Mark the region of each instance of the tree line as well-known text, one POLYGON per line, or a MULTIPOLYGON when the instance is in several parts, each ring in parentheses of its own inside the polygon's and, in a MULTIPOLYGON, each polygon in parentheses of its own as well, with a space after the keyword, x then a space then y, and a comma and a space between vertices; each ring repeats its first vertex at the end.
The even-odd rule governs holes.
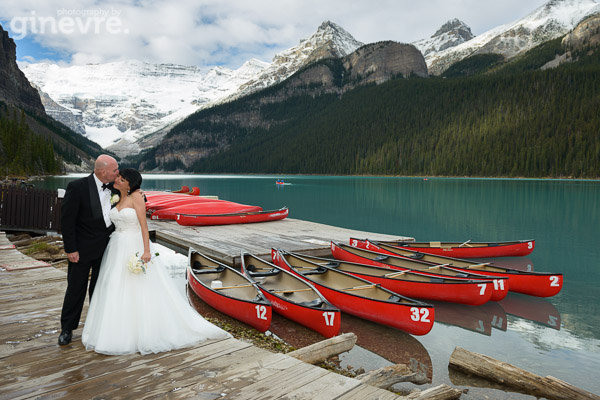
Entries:
POLYGON ((10 109, 4 104, 0 102, 0 173, 8 176, 13 175, 20 176, 54 174, 62 172, 62 163, 60 158, 56 157, 52 141, 33 132, 26 121, 26 113, 22 110, 10 109))
MULTIPOLYGON (((582 63, 575 63, 544 71, 531 69, 527 60, 519 59, 520 65, 490 73, 455 77, 396 79, 377 86, 360 87, 344 94, 341 98, 333 95, 292 97, 280 103, 261 105, 260 114, 268 116, 273 123, 269 129, 247 129, 224 151, 197 161, 187 170, 200 172, 355 174, 467 176, 548 177, 596 178, 600 176, 600 60, 597 52, 582 63)), ((222 123, 202 127, 203 131, 232 137, 236 135, 235 123, 222 123)), ((243 100, 227 105, 227 110, 246 109, 249 104, 243 100)), ((193 118, 186 121, 187 129, 193 128, 193 118)))

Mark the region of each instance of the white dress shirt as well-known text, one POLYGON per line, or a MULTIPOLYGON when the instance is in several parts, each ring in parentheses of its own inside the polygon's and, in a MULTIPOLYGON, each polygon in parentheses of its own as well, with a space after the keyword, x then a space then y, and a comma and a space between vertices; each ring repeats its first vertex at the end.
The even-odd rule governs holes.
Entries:
POLYGON ((94 179, 97 187, 104 220, 105 220, 106 227, 109 227, 112 223, 110 219, 109 214, 111 207, 110 201, 111 193, 110 189, 106 188, 107 189, 102 189, 103 183, 99 180, 95 174, 93 174, 94 179))

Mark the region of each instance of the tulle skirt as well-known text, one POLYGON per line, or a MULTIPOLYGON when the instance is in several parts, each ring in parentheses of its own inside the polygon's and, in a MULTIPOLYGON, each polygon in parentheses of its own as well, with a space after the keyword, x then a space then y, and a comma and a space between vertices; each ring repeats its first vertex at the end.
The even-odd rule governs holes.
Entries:
POLYGON ((140 257, 143 252, 143 244, 140 231, 113 232, 103 257, 99 276, 88 311, 82 336, 82 341, 86 349, 105 354, 118 355, 138 352, 142 354, 156 353, 194 345, 206 340, 230 337, 229 334, 207 321, 195 311, 175 285, 174 281, 161 263, 160 256, 155 256, 152 248, 153 259, 148 265, 146 273, 134 274, 128 268, 129 259, 137 252, 140 257))

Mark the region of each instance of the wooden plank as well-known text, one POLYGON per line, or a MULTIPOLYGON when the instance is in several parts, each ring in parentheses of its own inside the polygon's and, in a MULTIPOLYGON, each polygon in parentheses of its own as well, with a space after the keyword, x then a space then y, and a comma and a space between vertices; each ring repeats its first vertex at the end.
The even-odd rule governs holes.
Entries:
MULTIPOLYGON (((95 365, 96 361, 73 367, 75 371, 61 369, 60 375, 56 378, 62 381, 61 388, 43 392, 43 397, 54 398, 93 398, 99 395, 109 398, 113 397, 126 398, 149 398, 151 389, 164 394, 167 390, 161 387, 164 382, 179 382, 181 374, 186 372, 186 367, 193 363, 199 365, 206 361, 221 355, 238 351, 252 345, 233 339, 226 339, 196 348, 144 356, 136 355, 122 356, 104 356, 91 352, 99 361, 103 356, 108 359, 109 363, 102 365, 102 370, 97 370, 95 365), (110 365, 110 359, 116 361, 124 358, 131 366, 121 366, 117 369, 110 365), (79 380, 82 376, 91 378, 79 380), (78 381, 73 380, 74 374, 78 381)), ((48 385, 55 385, 51 381, 48 385)), ((197 372, 195 368, 190 371, 197 372)))
POLYGON ((397 395, 389 391, 377 388, 363 384, 363 385, 358 386, 341 395, 336 397, 332 397, 332 399, 339 400, 361 400, 365 399, 374 400, 396 400, 407 399, 397 395))

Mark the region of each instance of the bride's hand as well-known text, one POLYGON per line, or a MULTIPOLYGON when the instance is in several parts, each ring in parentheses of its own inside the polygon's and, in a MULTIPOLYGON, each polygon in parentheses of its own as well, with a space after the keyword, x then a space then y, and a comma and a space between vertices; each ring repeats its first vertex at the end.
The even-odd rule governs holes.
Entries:
POLYGON ((151 258, 151 254, 150 251, 144 251, 143 255, 141 256, 141 260, 146 263, 150 262, 151 258))

